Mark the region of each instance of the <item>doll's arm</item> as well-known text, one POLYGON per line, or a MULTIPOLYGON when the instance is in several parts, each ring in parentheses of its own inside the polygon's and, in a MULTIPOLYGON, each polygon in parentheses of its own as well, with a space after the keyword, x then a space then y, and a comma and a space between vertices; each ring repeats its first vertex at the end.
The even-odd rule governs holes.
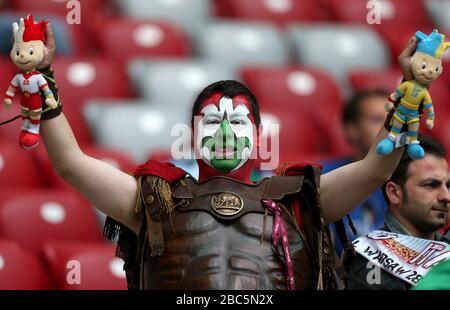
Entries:
POLYGON ((44 85, 40 87, 40 88, 45 97, 45 101, 47 105, 53 109, 57 107, 57 103, 52 92, 47 84, 44 85))
POLYGON ((14 77, 9 86, 7 91, 6 91, 4 100, 5 108, 9 109, 11 107, 13 98, 15 97, 15 94, 18 87, 17 81, 17 77, 18 76, 14 77))
POLYGON ((403 82, 397 89, 396 91, 389 95, 388 100, 385 105, 385 109, 388 113, 389 112, 394 108, 394 103, 399 99, 403 97, 407 89, 407 82, 403 82))
POLYGON ((428 129, 432 129, 434 125, 434 120, 435 116, 434 112, 434 108, 433 106, 431 97, 428 91, 427 92, 425 95, 423 107, 427 112, 427 116, 426 125, 428 129))

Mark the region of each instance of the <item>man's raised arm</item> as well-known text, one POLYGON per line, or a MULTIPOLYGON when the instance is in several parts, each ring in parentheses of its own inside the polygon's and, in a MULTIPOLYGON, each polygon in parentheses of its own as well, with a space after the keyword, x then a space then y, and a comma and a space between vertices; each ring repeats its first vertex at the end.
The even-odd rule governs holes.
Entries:
MULTIPOLYGON (((387 181, 395 170, 403 153, 403 148, 397 149, 389 155, 385 156, 378 155, 376 151, 376 144, 388 135, 388 131, 384 128, 382 128, 365 158, 357 162, 352 163, 330 172, 322 176, 321 181, 321 201, 324 219, 326 223, 332 223, 346 215, 366 199, 370 194, 387 181)), ((417 44, 416 36, 413 36, 404 50, 399 56, 398 60, 405 79, 410 81, 413 77, 410 67, 410 60, 415 51, 417 44)))
MULTIPOLYGON (((134 212, 134 208, 136 200, 137 186, 135 178, 99 160, 88 156, 82 152, 78 145, 71 128, 63 113, 58 116, 48 120, 43 120, 41 124, 41 135, 51 162, 57 174, 61 176, 91 203, 95 207, 112 218, 125 225, 137 233, 139 228, 139 218, 134 212)), ((47 49, 45 58, 41 67, 50 65, 55 51, 55 47, 54 34, 49 24, 46 31, 47 41, 47 49)))

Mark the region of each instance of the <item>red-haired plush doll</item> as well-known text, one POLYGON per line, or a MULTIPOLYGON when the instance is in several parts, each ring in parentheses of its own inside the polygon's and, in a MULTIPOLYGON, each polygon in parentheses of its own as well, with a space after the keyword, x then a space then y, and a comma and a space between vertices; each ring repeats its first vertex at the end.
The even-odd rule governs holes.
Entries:
POLYGON ((26 19, 21 18, 20 23, 13 23, 13 30, 14 43, 10 56, 15 65, 22 71, 14 76, 6 93, 4 104, 7 109, 11 107, 13 99, 17 90, 21 90, 22 96, 20 103, 21 111, 21 116, 23 121, 22 130, 19 139, 19 145, 25 149, 31 149, 35 147, 39 144, 39 129, 42 110, 41 92, 46 96, 46 104, 51 108, 57 108, 57 103, 52 92, 49 88, 45 79, 40 73, 36 71, 37 67, 42 61, 44 57, 45 41, 45 30, 48 23, 44 21, 38 23, 34 22, 33 16, 29 15, 26 19))

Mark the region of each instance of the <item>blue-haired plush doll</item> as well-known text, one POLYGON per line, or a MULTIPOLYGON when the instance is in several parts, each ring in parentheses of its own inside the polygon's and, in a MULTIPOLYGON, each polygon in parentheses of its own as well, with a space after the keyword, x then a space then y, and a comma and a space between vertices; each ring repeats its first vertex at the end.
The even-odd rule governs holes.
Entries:
POLYGON ((445 42, 445 37, 435 29, 430 35, 426 35, 418 30, 415 35, 418 40, 418 45, 416 51, 411 60, 411 68, 415 79, 410 81, 403 82, 389 97, 385 108, 389 113, 394 107, 394 102, 401 99, 392 118, 391 122, 392 126, 388 137, 382 140, 377 146, 377 154, 384 155, 391 153, 395 146, 397 138, 400 134, 404 125, 407 124, 408 129, 406 143, 408 144, 407 151, 410 156, 414 159, 419 159, 424 157, 425 153, 418 140, 419 122, 419 108, 422 104, 427 113, 427 119, 426 124, 427 128, 432 129, 434 125, 434 111, 431 97, 428 90, 430 83, 438 78, 443 71, 442 64, 442 57, 444 53, 450 46, 450 42, 445 42))

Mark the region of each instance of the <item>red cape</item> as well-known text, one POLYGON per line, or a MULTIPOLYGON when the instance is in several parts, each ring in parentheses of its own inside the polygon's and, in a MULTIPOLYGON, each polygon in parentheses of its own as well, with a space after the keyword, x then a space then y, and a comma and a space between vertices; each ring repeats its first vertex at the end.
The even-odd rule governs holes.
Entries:
POLYGON ((145 163, 137 167, 134 173, 134 176, 153 175, 162 178, 170 184, 179 180, 183 178, 187 173, 187 172, 182 169, 177 167, 173 164, 168 162, 165 163, 150 159, 145 163))

